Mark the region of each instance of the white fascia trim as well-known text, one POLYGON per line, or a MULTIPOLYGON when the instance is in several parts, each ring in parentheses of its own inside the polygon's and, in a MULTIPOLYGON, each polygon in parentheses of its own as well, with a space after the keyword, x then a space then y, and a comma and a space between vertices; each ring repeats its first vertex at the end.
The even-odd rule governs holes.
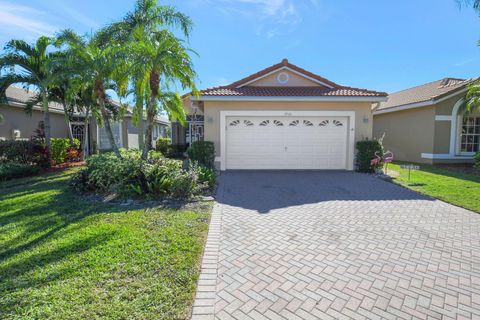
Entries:
POLYGON ((411 109, 427 106, 433 105, 446 100, 455 96, 459 94, 467 91, 467 88, 466 88, 459 91, 446 96, 437 100, 433 99, 421 102, 404 105, 393 107, 386 109, 374 111, 374 115, 389 113, 394 112, 411 109))
POLYGON ((347 161, 346 170, 354 170, 355 140, 355 111, 302 111, 286 110, 282 111, 252 110, 220 110, 220 117, 220 170, 225 171, 226 169, 226 118, 232 116, 288 116, 286 117, 295 116, 301 117, 316 116, 322 116, 333 117, 337 116, 349 118, 349 128, 348 137, 349 141, 348 146, 347 161))
MULTIPOLYGON (((24 108, 25 110, 26 105, 22 103, 14 102, 9 102, 9 103, 4 105, 12 107, 24 108)), ((49 108, 49 113, 63 114, 65 113, 61 110, 49 108)), ((43 108, 42 108, 39 106, 33 106, 33 111, 38 111, 43 112, 43 108)), ((79 113, 75 113, 76 116, 79 113)))
POLYGON ((474 156, 460 156, 448 154, 441 154, 425 153, 421 153, 421 157, 425 159, 433 159, 452 160, 469 160, 473 159, 474 156))
POLYGON ((239 97, 231 96, 201 96, 197 98, 192 96, 191 99, 193 100, 206 101, 320 101, 335 102, 339 101, 354 102, 382 102, 387 101, 387 97, 324 97, 326 96, 318 97, 307 97, 303 96, 291 97, 277 97, 267 96, 269 97, 261 96, 243 96, 239 97))
POLYGON ((325 86, 329 88, 333 88, 332 86, 327 84, 323 82, 308 76, 298 71, 292 69, 287 66, 283 66, 283 67, 278 68, 266 74, 249 81, 237 87, 238 88, 242 87, 257 81, 261 79, 269 76, 275 73, 283 70, 287 70, 298 75, 314 82, 323 86, 325 86))
POLYGON ((452 120, 452 116, 450 115, 436 115, 435 118, 436 121, 450 121, 452 120))

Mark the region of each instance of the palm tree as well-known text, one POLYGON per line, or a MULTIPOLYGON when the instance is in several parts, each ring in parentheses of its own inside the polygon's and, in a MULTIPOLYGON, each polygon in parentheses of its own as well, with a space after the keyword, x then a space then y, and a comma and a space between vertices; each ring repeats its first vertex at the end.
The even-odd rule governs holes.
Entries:
MULTIPOLYGON (((58 75, 51 69, 51 63, 57 53, 53 52, 48 52, 48 48, 53 44, 53 39, 48 37, 40 37, 33 46, 21 40, 12 40, 7 43, 4 54, 0 56, 0 71, 7 70, 5 74, 0 77, 0 95, 4 96, 8 87, 13 84, 22 84, 27 87, 33 87, 37 89, 41 101, 42 109, 44 114, 45 140, 47 150, 51 149, 50 117, 49 108, 49 90, 58 75)), ((51 153, 48 151, 49 160, 51 160, 51 153)))
POLYGON ((113 135, 110 121, 113 119, 112 110, 108 110, 109 101, 106 90, 115 87, 120 96, 126 94, 127 85, 128 81, 127 74, 128 69, 127 60, 120 56, 120 46, 106 45, 95 35, 88 38, 80 36, 69 30, 64 30, 58 37, 59 43, 68 45, 65 51, 66 62, 71 68, 77 74, 87 83, 91 84, 93 88, 93 94, 98 104, 109 142, 115 154, 120 158, 121 156, 113 135))
POLYGON ((174 119, 178 119, 181 123, 185 123, 185 113, 182 104, 169 93, 171 85, 177 82, 185 88, 190 88, 196 91, 194 83, 195 74, 189 54, 191 51, 184 46, 182 41, 166 29, 170 27, 179 27, 185 37, 189 36, 192 26, 190 18, 177 11, 173 7, 157 5, 157 0, 138 0, 134 11, 127 14, 124 19, 111 25, 103 31, 101 38, 106 39, 114 39, 116 43, 121 43, 129 52, 132 73, 134 74, 134 84, 136 96, 135 107, 142 109, 138 114, 143 115, 143 99, 148 96, 145 143, 141 157, 145 158, 152 147, 152 134, 155 116, 158 112, 156 103, 161 102, 166 112, 174 119), (161 93, 161 89, 166 89, 166 94, 161 93), (167 101, 165 97, 170 97, 167 101))
POLYGON ((457 0, 457 2, 459 5, 460 6, 466 6, 470 7, 470 6, 476 11, 480 13, 480 0, 457 0))
POLYGON ((140 70, 143 74, 148 75, 148 87, 149 99, 147 109, 145 141, 145 145, 142 155, 145 159, 152 146, 152 135, 155 117, 158 114, 157 103, 161 102, 164 109, 170 116, 171 120, 177 120, 184 124, 185 122, 185 112, 181 100, 175 99, 176 95, 170 93, 170 89, 173 84, 178 83, 184 88, 189 88, 195 90, 195 86, 194 82, 195 74, 189 54, 190 51, 184 47, 182 41, 174 36, 170 31, 164 30, 153 33, 149 35, 145 34, 144 29, 136 29, 134 32, 134 41, 129 43, 128 47, 131 54, 132 69, 140 70))

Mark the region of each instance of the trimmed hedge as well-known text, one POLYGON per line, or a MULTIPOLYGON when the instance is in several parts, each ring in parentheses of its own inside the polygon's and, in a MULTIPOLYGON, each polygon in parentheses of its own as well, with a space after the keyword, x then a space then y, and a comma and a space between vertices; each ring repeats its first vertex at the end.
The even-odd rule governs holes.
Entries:
POLYGON ((16 178, 31 176, 37 174, 41 170, 38 166, 27 164, 16 162, 8 162, 6 163, 0 163, 0 181, 4 181, 16 178))
POLYGON ((210 141, 197 141, 193 143, 187 151, 188 156, 190 160, 197 163, 201 166, 208 168, 214 168, 215 152, 214 143, 210 141))
POLYGON ((475 156, 475 160, 474 167, 478 169, 480 169, 480 151, 478 151, 475 156))
POLYGON ((383 159, 384 149, 381 140, 374 139, 372 140, 368 140, 358 141, 356 145, 357 151, 356 157, 356 161, 357 171, 362 172, 369 173, 373 173, 377 169, 383 168, 383 159), (382 159, 377 166, 373 166, 370 161, 375 158, 376 151, 382 158, 382 159))

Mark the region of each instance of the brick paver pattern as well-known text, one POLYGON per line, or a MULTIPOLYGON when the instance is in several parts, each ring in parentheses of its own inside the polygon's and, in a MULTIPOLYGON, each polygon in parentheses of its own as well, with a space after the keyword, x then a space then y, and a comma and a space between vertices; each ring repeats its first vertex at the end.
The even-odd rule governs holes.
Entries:
POLYGON ((447 319, 480 319, 480 215, 418 194, 414 192, 370 176, 351 172, 307 172, 228 172, 221 175, 217 200, 219 228, 216 279, 211 275, 205 275, 210 281, 212 307, 198 308, 198 298, 192 319, 447 319))

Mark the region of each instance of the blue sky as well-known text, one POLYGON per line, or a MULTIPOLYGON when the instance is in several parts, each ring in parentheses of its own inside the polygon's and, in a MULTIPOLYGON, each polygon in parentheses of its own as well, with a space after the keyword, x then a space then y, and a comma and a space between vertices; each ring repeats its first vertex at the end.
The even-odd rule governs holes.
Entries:
MULTIPOLYGON (((476 45, 480 35, 480 18, 469 8, 460 9, 454 0, 410 0, 396 1, 374 0, 367 1, 349 0, 184 0, 158 2, 173 5, 193 19, 195 26, 190 42, 191 47, 200 55, 194 59, 196 69, 199 75, 198 84, 200 88, 227 84, 278 62, 283 58, 288 58, 291 62, 340 84, 391 92, 448 76, 466 78, 480 76, 480 50, 476 45)), ((72 28, 81 33, 90 32, 122 16, 135 5, 133 0, 0 0, 0 42, 2 47, 10 38, 22 38, 31 42, 41 34, 52 34, 63 28, 72 28)))

